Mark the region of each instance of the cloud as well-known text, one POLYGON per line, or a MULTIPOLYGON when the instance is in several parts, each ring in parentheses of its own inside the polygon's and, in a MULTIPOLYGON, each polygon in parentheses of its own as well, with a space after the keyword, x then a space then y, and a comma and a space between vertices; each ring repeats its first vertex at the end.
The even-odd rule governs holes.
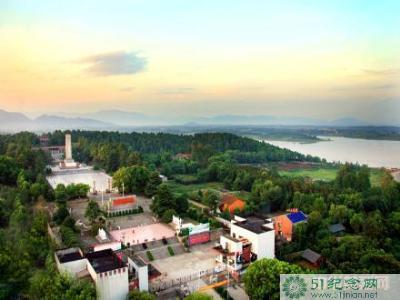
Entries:
POLYGON ((175 88, 162 88, 157 91, 159 92, 157 93, 166 95, 175 94, 186 94, 191 93, 195 91, 195 89, 191 87, 179 87, 175 88))
POLYGON ((365 73, 373 75, 384 76, 395 75, 400 74, 400 69, 398 68, 392 68, 394 69, 390 69, 372 70, 373 69, 364 70, 365 73))
POLYGON ((124 92, 130 92, 134 90, 134 88, 132 87, 123 87, 119 89, 119 91, 124 92))
POLYGON ((393 84, 377 84, 373 85, 369 84, 370 85, 364 84, 362 85, 352 85, 338 86, 332 87, 332 90, 337 91, 344 91, 363 90, 367 90, 365 89, 372 90, 385 90, 390 89, 395 87, 395 85, 393 84))
POLYGON ((126 52, 121 51, 117 52, 112 52, 94 55, 85 57, 74 62, 77 63, 88 65, 86 71, 96 76, 105 76, 120 75, 135 74, 141 72, 145 70, 147 65, 147 58, 145 57, 139 56, 137 52, 126 52))

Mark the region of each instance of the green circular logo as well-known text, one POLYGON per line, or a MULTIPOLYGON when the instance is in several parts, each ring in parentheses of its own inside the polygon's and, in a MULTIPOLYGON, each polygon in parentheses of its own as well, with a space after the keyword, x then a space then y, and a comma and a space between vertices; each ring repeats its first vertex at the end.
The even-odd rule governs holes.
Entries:
POLYGON ((290 299, 298 299, 304 296, 307 290, 307 286, 306 281, 298 276, 291 276, 287 278, 286 278, 283 284, 283 291, 286 297, 290 299))

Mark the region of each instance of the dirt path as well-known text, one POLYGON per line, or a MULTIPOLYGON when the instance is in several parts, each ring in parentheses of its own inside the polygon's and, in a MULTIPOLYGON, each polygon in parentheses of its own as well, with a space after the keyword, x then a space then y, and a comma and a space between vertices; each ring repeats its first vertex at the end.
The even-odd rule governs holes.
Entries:
POLYGON ((205 205, 198 202, 192 200, 188 200, 188 202, 194 205, 195 206, 196 206, 200 208, 209 209, 209 207, 205 205))

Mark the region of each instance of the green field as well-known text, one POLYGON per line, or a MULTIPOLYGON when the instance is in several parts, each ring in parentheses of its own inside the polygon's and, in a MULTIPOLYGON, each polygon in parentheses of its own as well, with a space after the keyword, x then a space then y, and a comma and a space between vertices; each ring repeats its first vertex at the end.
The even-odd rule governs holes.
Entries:
POLYGON ((298 169, 287 171, 279 171, 279 172, 282 176, 295 177, 308 177, 314 180, 318 180, 329 181, 334 180, 336 176, 337 169, 333 168, 318 168, 316 169, 298 169))
POLYGON ((186 185, 178 183, 172 180, 166 183, 171 189, 175 194, 179 194, 188 193, 204 189, 211 189, 220 190, 224 188, 223 183, 217 182, 204 183, 194 184, 190 184, 186 185))
MULTIPOLYGON (((332 181, 336 178, 336 174, 339 169, 330 167, 328 168, 323 168, 301 169, 301 168, 293 170, 287 171, 280 170, 279 172, 282 176, 295 177, 308 177, 314 180, 332 181)), ((371 169, 371 174, 370 178, 372 186, 379 186, 383 175, 384 171, 377 169, 371 169)))

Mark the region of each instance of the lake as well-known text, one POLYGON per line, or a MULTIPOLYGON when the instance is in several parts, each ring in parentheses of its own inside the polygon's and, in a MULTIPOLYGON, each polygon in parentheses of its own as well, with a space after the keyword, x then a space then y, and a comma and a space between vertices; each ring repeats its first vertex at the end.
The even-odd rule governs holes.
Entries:
POLYGON ((313 143, 307 143, 307 144, 295 142, 282 141, 264 140, 264 141, 279 147, 289 149, 301 153, 319 157, 331 162, 349 162, 353 163, 366 164, 371 167, 400 168, 400 141, 374 140, 359 139, 340 137, 318 137, 322 139, 331 139, 328 141, 324 141, 313 143))

